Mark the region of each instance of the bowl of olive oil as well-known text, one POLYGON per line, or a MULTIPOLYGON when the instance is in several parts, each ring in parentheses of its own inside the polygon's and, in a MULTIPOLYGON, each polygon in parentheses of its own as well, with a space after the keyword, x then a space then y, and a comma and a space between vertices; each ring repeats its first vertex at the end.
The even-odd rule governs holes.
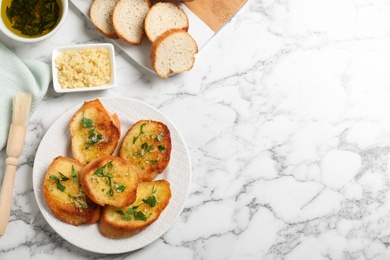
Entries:
POLYGON ((68 5, 68 0, 0 0, 1 15, 0 24, 0 30, 6 35, 12 39, 21 42, 38 42, 47 39, 58 31, 64 22, 66 18, 69 6, 68 5))

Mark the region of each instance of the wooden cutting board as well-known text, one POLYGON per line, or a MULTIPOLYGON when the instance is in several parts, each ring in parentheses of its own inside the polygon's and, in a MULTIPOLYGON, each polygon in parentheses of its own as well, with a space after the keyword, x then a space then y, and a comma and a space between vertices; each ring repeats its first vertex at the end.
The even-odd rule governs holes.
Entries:
POLYGON ((226 24, 247 1, 248 0, 194 0, 190 2, 184 2, 184 5, 188 8, 206 24, 215 32, 219 30, 226 24))

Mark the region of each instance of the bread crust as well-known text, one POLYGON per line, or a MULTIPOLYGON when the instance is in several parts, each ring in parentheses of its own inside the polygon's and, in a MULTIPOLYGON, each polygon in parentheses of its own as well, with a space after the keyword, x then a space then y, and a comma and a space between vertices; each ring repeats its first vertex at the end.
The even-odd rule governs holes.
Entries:
POLYGON ((112 155, 117 147, 120 137, 120 123, 116 114, 110 114, 103 106, 99 99, 84 102, 83 106, 75 113, 70 122, 71 142, 71 147, 73 158, 85 165, 97 158, 104 155, 112 155), (93 125, 83 126, 83 119, 88 119, 92 121, 93 125))
POLYGON ((43 183, 43 190, 45 201, 52 212, 56 217, 62 221, 76 226, 95 223, 99 220, 100 214, 100 206, 89 199, 82 189, 79 179, 83 165, 77 161, 63 156, 58 156, 51 163, 45 175, 43 183), (65 187, 62 192, 56 185, 55 177, 59 180, 60 186, 65 187), (72 170, 72 165, 77 175, 77 177, 72 170), (68 180, 62 180, 64 175, 68 180), (62 177, 59 173, 60 171, 63 176, 62 177))
POLYGON ((140 120, 135 123, 126 133, 120 146, 119 152, 119 156, 137 167, 141 170, 141 178, 143 182, 153 180, 156 176, 164 171, 167 167, 169 163, 172 146, 171 136, 168 127, 162 122, 151 120, 140 120))
POLYGON ((146 16, 148 12, 152 6, 151 0, 119 0, 114 9, 113 16, 113 25, 117 35, 124 41, 132 45, 140 45, 145 37, 144 22, 146 16), (138 4, 142 6, 143 10, 141 11, 139 6, 135 11, 133 4, 138 4), (132 10, 135 14, 131 12, 132 10))
POLYGON ((130 206, 119 208, 108 206, 104 207, 99 223, 99 231, 103 236, 117 239, 130 237, 137 234, 148 227, 158 219, 163 211, 169 203, 171 196, 172 196, 169 182, 165 180, 158 180, 156 181, 140 183, 137 190, 137 200, 130 206), (129 214, 127 220, 125 217, 126 213, 135 208, 136 211, 141 212, 145 217, 145 219, 136 219, 135 214, 137 213, 129 214), (155 196, 156 204, 152 206, 143 202, 152 196, 155 196), (117 213, 121 211, 121 214, 117 213))
POLYGON ((132 165, 132 164, 121 158, 116 156, 106 155, 107 156, 102 156, 94 160, 86 166, 83 169, 81 173, 81 183, 84 190, 91 200, 101 206, 110 205, 117 207, 121 207, 129 205, 135 201, 136 197, 136 191, 140 178, 140 173, 139 169, 132 165))
POLYGON ((178 73, 191 70, 193 68, 195 61, 195 55, 198 51, 198 47, 197 44, 190 34, 184 30, 180 29, 170 29, 159 36, 152 44, 151 49, 151 53, 150 58, 151 64, 156 74, 163 78, 167 78, 171 73, 178 73), (159 56, 159 52, 161 48, 166 48, 167 44, 165 43, 171 38, 181 34, 187 38, 187 44, 179 44, 178 46, 174 46, 170 45, 170 53, 165 53, 164 58, 159 56), (188 63, 186 66, 176 66, 177 60, 187 59, 188 63), (181 49, 187 45, 188 45, 194 49, 189 52, 181 49), (161 72, 160 66, 164 66, 165 70, 161 72), (171 53, 173 49, 175 52, 171 53), (177 57, 179 53, 181 56, 177 57))
POLYGON ((189 26, 189 22, 187 14, 176 4, 171 2, 158 2, 152 6, 145 19, 145 24, 144 22, 146 37, 152 42, 159 36, 166 31, 174 28, 183 30, 188 31, 189 26), (163 12, 168 11, 165 13, 163 12))
POLYGON ((112 16, 114 8, 118 0, 94 0, 91 5, 90 8, 90 12, 89 12, 91 20, 94 25, 102 34, 108 38, 115 39, 119 38, 118 37, 113 26, 112 20, 112 16))

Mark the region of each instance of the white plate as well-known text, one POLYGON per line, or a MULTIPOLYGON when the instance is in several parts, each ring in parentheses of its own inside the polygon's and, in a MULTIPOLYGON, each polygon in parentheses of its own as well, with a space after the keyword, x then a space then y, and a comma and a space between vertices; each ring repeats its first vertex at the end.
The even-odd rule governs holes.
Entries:
POLYGON ((156 179, 165 179, 170 182, 172 193, 171 199, 167 207, 162 213, 157 221, 141 232, 133 237, 122 239, 110 239, 103 236, 99 233, 97 224, 82 226, 77 227, 60 221, 53 215, 47 205, 43 195, 42 186, 44 177, 47 169, 54 158, 60 155, 65 156, 72 157, 70 147, 70 134, 68 126, 72 115, 80 108, 82 104, 76 106, 69 110, 53 123, 43 138, 37 151, 34 163, 33 174, 33 183, 34 193, 39 207, 44 217, 49 224, 59 235, 72 244, 80 248, 93 252, 107 254, 112 254, 128 252, 139 249, 153 242, 165 233, 173 224, 181 212, 188 195, 191 179, 191 168, 189 154, 185 143, 180 133, 170 121, 160 112, 156 109, 142 102, 133 99, 123 98, 107 98, 99 98, 103 105, 111 112, 117 114, 121 123, 121 132, 122 138, 132 124, 141 119, 151 119, 160 121, 166 124, 170 130, 172 141, 171 159, 167 169, 156 179))
MULTIPOLYGON (((155 73, 151 65, 150 61, 150 57, 151 43, 145 38, 140 46, 135 46, 124 42, 123 40, 119 39, 112 40, 107 38, 107 40, 113 43, 125 53, 129 57, 139 65, 150 72, 155 73)), ((193 37, 197 44, 199 51, 216 33, 209 27, 198 17, 189 9, 182 3, 177 3, 186 13, 188 17, 189 21, 189 28, 188 33, 193 37)), ((73 4, 84 16, 90 20, 89 15, 89 11, 93 0, 70 0, 73 4)))
POLYGON ((58 93, 80 92, 85 91, 92 91, 103 90, 113 88, 116 84, 116 74, 115 55, 115 51, 113 45, 109 43, 98 43, 96 44, 84 44, 63 46, 57 47, 53 49, 52 56, 52 68, 53 84, 54 90, 58 93), (110 82, 104 85, 98 86, 78 88, 62 88, 58 80, 58 70, 55 64, 55 60, 58 56, 67 52, 68 51, 78 51, 87 49, 91 49, 94 48, 103 48, 108 50, 110 63, 110 76, 111 74, 110 82))

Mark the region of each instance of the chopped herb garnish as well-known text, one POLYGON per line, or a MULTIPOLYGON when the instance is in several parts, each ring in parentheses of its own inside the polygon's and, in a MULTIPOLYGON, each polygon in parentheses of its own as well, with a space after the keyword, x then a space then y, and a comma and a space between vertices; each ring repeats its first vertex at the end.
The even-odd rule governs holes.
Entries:
POLYGON ((133 145, 135 143, 142 133, 143 134, 144 134, 143 129, 143 128, 146 124, 147 123, 143 123, 142 125, 141 123, 140 130, 140 134, 139 132, 138 136, 134 136, 133 139, 133 145))
POLYGON ((85 195, 75 195, 75 196, 68 194, 69 197, 75 202, 77 207, 86 208, 88 208, 88 206, 86 202, 82 199, 79 198, 85 195))
POLYGON ((154 207, 156 205, 157 201, 155 196, 153 195, 149 196, 147 199, 143 199, 142 201, 147 204, 151 207, 154 207))
POLYGON ((89 135, 88 138, 88 142, 86 143, 86 147, 87 149, 91 147, 103 139, 103 138, 102 134, 95 133, 96 127, 88 131, 89 135))
MULTIPOLYGON (((88 130, 88 140, 85 144, 85 148, 87 149, 93 146, 102 140, 103 138, 102 134, 97 133, 96 131, 97 127, 91 128, 93 129, 88 130)), ((88 118, 85 117, 84 114, 85 111, 83 111, 81 122, 81 126, 84 128, 90 128, 94 126, 95 126, 95 124, 92 119, 88 118)))
POLYGON ((65 176, 65 175, 60 172, 58 172, 61 178, 61 181, 65 181, 69 180, 69 178, 65 176))
POLYGON ((72 166, 72 179, 76 184, 78 182, 78 178, 77 173, 73 165, 72 166))
POLYGON ((93 120, 92 120, 89 118, 84 117, 84 115, 85 111, 83 111, 81 122, 83 128, 89 128, 93 126, 94 126, 94 124, 93 120))
POLYGON ((123 216, 125 220, 132 220, 131 214, 133 216, 134 220, 139 220, 146 221, 147 219, 151 214, 148 216, 145 215, 142 211, 138 211, 137 208, 143 204, 146 204, 150 206, 151 208, 155 207, 157 203, 157 199, 156 198, 153 194, 155 194, 157 191, 153 185, 152 191, 152 195, 150 196, 146 199, 142 199, 143 203, 140 204, 132 207, 127 210, 125 214, 122 210, 115 211, 119 214, 123 216))
POLYGON ((139 211, 134 214, 134 218, 135 220, 139 220, 146 221, 147 219, 147 218, 143 212, 139 211))
MULTIPOLYGON (((113 168, 113 164, 112 161, 110 161, 104 165, 103 166, 98 168, 94 173, 96 176, 104 178, 107 178, 107 185, 111 188, 105 193, 109 196, 113 196, 114 194, 114 190, 112 186, 112 180, 114 177, 114 175, 108 172, 113 168)), ((119 193, 124 191, 126 187, 126 185, 120 184, 115 184, 115 191, 119 193)), ((102 191, 103 193, 105 189, 102 189, 102 191)))
POLYGON ((166 149, 166 147, 162 145, 159 145, 158 148, 160 151, 165 151, 166 149))
POLYGON ((126 188, 126 185, 120 184, 115 184, 116 192, 121 193, 119 192, 123 192, 126 188))
POLYGON ((114 192, 111 186, 109 190, 106 194, 108 195, 111 196, 115 195, 114 194, 114 192))
POLYGON ((59 179, 54 175, 50 175, 49 177, 52 181, 53 179, 57 187, 57 189, 63 192, 65 190, 65 186, 64 186, 60 183, 60 179, 59 179))
POLYGON ((163 137, 163 133, 162 132, 156 136, 156 141, 157 139, 160 143, 161 142, 163 137))
POLYGON ((156 160, 148 160, 146 161, 154 165, 157 164, 158 161, 156 160))
POLYGON ((141 157, 143 156, 143 151, 142 153, 143 150, 139 151, 137 151, 133 153, 134 156, 141 157))

